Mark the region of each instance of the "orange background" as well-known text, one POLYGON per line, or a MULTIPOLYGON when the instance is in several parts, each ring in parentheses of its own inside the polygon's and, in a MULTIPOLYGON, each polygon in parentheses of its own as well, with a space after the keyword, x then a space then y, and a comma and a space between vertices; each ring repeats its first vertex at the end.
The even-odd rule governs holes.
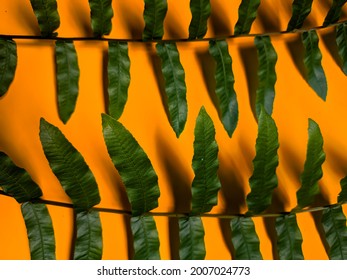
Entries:
MULTIPOLYGON (((255 146, 257 127, 250 105, 257 85, 257 57, 252 38, 236 38, 228 40, 230 53, 233 59, 233 69, 240 114, 238 126, 232 138, 228 138, 219 119, 210 94, 213 83, 213 63, 208 54, 208 42, 179 43, 180 58, 186 73, 188 112, 187 124, 181 137, 177 140, 168 120, 158 84, 158 61, 155 57, 155 44, 129 43, 129 54, 131 61, 131 80, 128 103, 120 120, 131 132, 148 155, 158 175, 161 194, 158 212, 176 211, 185 212, 189 210, 190 186, 194 175, 191 167, 195 121, 201 106, 205 106, 214 121, 219 149, 220 168, 219 173, 222 185, 218 206, 213 209, 214 213, 242 213, 246 211, 245 197, 250 190, 248 180, 252 173, 252 161, 255 155, 255 146)), ((107 42, 76 42, 80 72, 80 91, 75 112, 67 125, 63 125, 57 115, 56 90, 53 41, 31 41, 17 40, 18 50, 18 64, 15 78, 8 92, 0 101, 0 150, 5 152, 20 166, 25 168, 42 189, 44 199, 66 202, 71 202, 50 169, 39 141, 39 121, 41 117, 59 127, 72 144, 81 152, 96 178, 102 199, 100 207, 119 209, 130 209, 120 178, 108 156, 101 131, 101 113, 105 111, 104 82, 107 42)), ((271 212, 288 211, 296 206, 296 191, 300 185, 299 176, 303 169, 306 151, 308 118, 312 118, 319 124, 325 141, 324 146, 327 158, 323 166, 324 175, 320 183, 322 195, 317 200, 316 205, 325 205, 336 202, 340 189, 339 182, 347 173, 347 100, 345 90, 346 78, 337 63, 334 28, 327 28, 320 31, 320 46, 323 56, 322 62, 328 81, 328 96, 325 104, 307 84, 300 71, 303 52, 299 34, 292 34, 272 36, 272 42, 278 54, 276 93, 273 116, 278 127, 280 145, 278 174, 279 186, 275 193, 271 212)), ((0 259, 29 259, 30 255, 25 227, 18 204, 11 198, 0 196, 0 259)), ((101 213, 104 246, 103 259, 128 259, 131 255, 131 245, 128 241, 129 231, 129 219, 117 214, 101 213)), ((0 34, 39 34, 38 25, 28 0, 1 0, 0 5, 0 34)), ((144 26, 143 17, 143 0, 113 0, 114 17, 111 38, 140 38, 144 26)), ((57 0, 61 21, 58 35, 66 37, 91 36, 88 0, 63 1, 57 0)), ((251 33, 285 30, 291 15, 291 0, 263 0, 251 33)), ((229 222, 211 218, 204 218, 207 259, 231 259, 229 222)), ((238 16, 237 10, 241 0, 211 0, 212 10, 207 37, 232 34, 238 16)), ((303 251, 306 259, 328 259, 320 234, 319 214, 298 214, 298 221, 303 237, 303 251)), ((69 209, 53 206, 48 206, 53 222, 56 240, 57 259, 69 259, 73 232, 73 211, 69 209)), ((190 19, 189 0, 168 0, 169 8, 165 23, 165 38, 187 38, 190 19)), ((162 259, 178 258, 177 240, 177 223, 164 217, 156 217, 160 240, 160 251, 162 259)), ((264 260, 276 258, 271 241, 274 235, 273 219, 254 218, 264 260)), ((306 28, 321 25, 332 1, 314 0, 313 11, 304 24, 306 28)), ((345 7, 343 18, 347 15, 345 7)))

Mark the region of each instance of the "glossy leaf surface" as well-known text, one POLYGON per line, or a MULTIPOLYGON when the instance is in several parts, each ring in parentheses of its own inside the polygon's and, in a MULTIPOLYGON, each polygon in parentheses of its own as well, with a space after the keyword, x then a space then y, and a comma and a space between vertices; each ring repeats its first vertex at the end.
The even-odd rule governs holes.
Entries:
POLYGON ((234 30, 235 35, 248 34, 250 31, 253 23, 257 15, 258 8, 260 4, 261 0, 242 0, 238 10, 238 20, 235 26, 235 32, 234 30))
POLYGON ((338 52, 342 63, 341 67, 345 75, 347 75, 347 23, 343 23, 336 26, 336 41, 338 49, 338 52))
POLYGON ((294 0, 292 6, 292 16, 288 24, 287 31, 292 31, 292 30, 301 28, 303 25, 305 20, 310 13, 311 12, 312 4, 313 0, 294 0))
POLYGON ((17 46, 15 41, 6 39, 1 39, 0 37, 0 97, 1 97, 6 94, 14 78, 17 66, 17 46))
POLYGON ((211 7, 210 0, 190 0, 190 11, 191 9, 192 18, 189 27, 189 39, 193 39, 202 38, 204 37, 207 31, 208 26, 207 28, 208 18, 210 17, 211 11, 211 7))
POLYGON ((324 21, 323 26, 327 26, 334 23, 338 22, 340 18, 342 11, 342 9, 347 0, 333 0, 332 6, 331 7, 324 21))
POLYGON ((91 25, 94 35, 98 37, 102 37, 104 35, 109 35, 112 29, 112 24, 111 20, 113 17, 112 0, 89 0, 90 11, 91 19, 91 25))
POLYGON ((145 4, 144 11, 143 15, 145 23, 145 27, 143 33, 143 37, 142 35, 144 41, 162 39, 164 32, 164 20, 167 13, 168 5, 166 0, 144 0, 145 4))

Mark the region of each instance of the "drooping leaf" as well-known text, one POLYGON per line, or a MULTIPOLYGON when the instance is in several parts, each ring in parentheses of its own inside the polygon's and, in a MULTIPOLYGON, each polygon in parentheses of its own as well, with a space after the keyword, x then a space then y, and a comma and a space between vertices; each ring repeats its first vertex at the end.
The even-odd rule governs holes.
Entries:
POLYGON ((76 223, 77 235, 75 243, 74 254, 74 260, 101 260, 102 256, 102 230, 99 212, 95 211, 85 211, 77 213, 76 218, 76 223))
POLYGON ((347 23, 342 23, 336 26, 336 41, 338 49, 338 52, 342 63, 341 67, 345 75, 347 75, 347 23))
POLYGON ((65 191, 72 201, 75 211, 79 212, 87 210, 94 206, 100 202, 100 198, 97 184, 91 171, 82 156, 65 137, 59 129, 42 118, 40 119, 40 138, 43 149, 50 166, 53 172, 60 182, 65 191))
POLYGON ((310 13, 311 12, 312 4, 313 0, 294 0, 292 6, 292 16, 288 24, 287 31, 292 31, 292 30, 301 28, 303 25, 305 20, 310 13))
POLYGON ((108 108, 110 116, 116 119, 119 119, 123 112, 128 96, 128 90, 130 83, 130 60, 128 54, 128 44, 125 42, 109 42, 108 55, 108 95, 109 101, 108 108))
POLYGON ((136 260, 159 260, 160 258, 159 248, 160 244, 157 230, 155 221, 152 216, 140 216, 136 217, 131 217, 131 228, 133 236, 134 244, 134 249, 135 253, 134 258, 136 260))
POLYGON ((236 35, 247 34, 251 31, 251 27, 257 15, 258 8, 260 4, 260 0, 242 0, 238 10, 238 20, 235 26, 235 29, 234 34, 236 35))
POLYGON ((42 192, 38 185, 34 182, 28 172, 25 170, 16 166, 10 158, 4 153, 0 152, 0 186, 4 191, 6 193, 12 196, 20 203, 26 202, 31 200, 36 199, 42 196, 42 192))
POLYGON ((321 220, 325 234, 325 236, 330 248, 328 253, 330 260, 347 260, 347 237, 346 218, 343 212, 341 204, 336 206, 330 207, 323 210, 322 220, 321 220))
POLYGON ((158 183, 158 178, 149 159, 134 137, 131 134, 123 125, 111 117, 103 113, 102 118, 103 133, 108 152, 114 164, 120 175, 125 186, 132 209, 132 215, 137 216, 141 215, 157 207, 160 194, 158 183))
POLYGON ((311 31, 306 31, 302 33, 302 39, 304 46, 305 50, 304 63, 306 69, 308 81, 309 85, 313 88, 319 97, 325 101, 327 94, 327 82, 326 78, 325 73, 321 64, 322 56, 321 52, 319 48, 319 39, 317 34, 315 30, 309 30, 311 31))
POLYGON ((143 33, 143 37, 142 35, 144 41, 153 40, 158 40, 163 38, 164 32, 164 20, 167 13, 168 5, 166 0, 144 0, 145 2, 144 12, 143 15, 145 23, 145 27, 143 33))
POLYGON ((179 254, 181 260, 204 260, 206 253, 204 239, 205 234, 204 229, 201 218, 197 216, 191 216, 193 217, 179 218, 179 225, 180 247, 179 254))
POLYGON ((209 44, 209 51, 212 56, 216 62, 216 71, 215 75, 216 83, 216 94, 219 101, 220 112, 221 116, 220 116, 225 129, 230 137, 231 137, 236 128, 238 120, 238 105, 236 95, 234 88, 234 76, 232 70, 232 59, 229 53, 228 48, 228 43, 224 40, 211 40, 209 44))
POLYGON ((298 204, 297 208, 300 209, 308 206, 313 203, 316 195, 320 193, 318 182, 323 175, 322 166, 325 160, 325 154, 323 148, 323 138, 318 124, 311 119, 309 119, 308 138, 307 151, 306 158, 304 166, 304 170, 300 177, 301 181, 301 186, 297 193, 297 200, 298 204))
POLYGON ((268 115, 263 106, 259 115, 258 128, 258 136, 256 142, 256 155, 253 161, 253 173, 249 180, 251 191, 247 196, 246 200, 247 202, 249 213, 259 214, 268 208, 272 201, 272 192, 278 186, 278 181, 276 173, 276 169, 278 165, 278 156, 277 152, 279 147, 277 127, 273 119, 268 115))
POLYGON ((342 179, 341 179, 340 183, 341 187, 341 191, 338 196, 338 201, 339 203, 343 203, 347 202, 347 176, 342 179))
POLYGON ((192 185, 192 214, 201 214, 206 212, 210 212, 213 206, 217 205, 218 192, 221 187, 221 184, 217 174, 219 165, 218 156, 218 146, 215 137, 215 130, 212 119, 210 117, 207 113, 204 107, 202 107, 197 118, 194 134, 195 134, 194 149, 194 154, 192 162, 192 165, 195 175, 192 185))
POLYGON ((41 33, 42 37, 53 37, 57 36, 56 29, 58 29, 60 25, 60 17, 58 13, 57 6, 57 1, 55 0, 30 0, 32 8, 38 21, 39 26, 41 33))
POLYGON ((60 41, 56 41, 55 51, 56 67, 57 88, 58 92, 58 110, 60 118, 65 124, 70 118, 75 109, 77 97, 78 97, 79 85, 80 70, 79 69, 77 55, 73 41, 60 41))
POLYGON ((184 129, 186 123, 187 117, 187 105, 186 94, 185 73, 180 61, 179 54, 177 47, 175 43, 159 43, 156 45, 157 53, 161 60, 161 65, 162 71, 165 81, 165 91, 167 96, 169 116, 171 124, 175 132, 178 138, 184 129))
POLYGON ((207 30, 207 23, 209 16, 210 18, 211 11, 211 7, 210 0, 190 0, 190 8, 192 16, 192 18, 189 27, 189 39, 203 38, 206 34, 207 30))
POLYGON ((112 24, 111 19, 112 19, 114 15, 112 7, 112 0, 89 0, 90 11, 91 21, 91 25, 94 35, 98 37, 102 37, 104 35, 109 35, 112 29, 112 24))
POLYGON ((31 259, 34 260, 55 260, 55 240, 53 227, 51 218, 47 208, 45 204, 37 204, 29 202, 26 202, 21 205, 21 209, 22 213, 26 226, 30 249, 31 259))
POLYGON ((347 1, 347 0, 333 0, 332 6, 331 7, 324 21, 323 26, 327 26, 334 23, 338 22, 338 21, 340 18, 343 6, 347 1))
POLYGON ((7 39, 4 39, 0 38, 0 97, 2 97, 8 90, 14 78, 17 65, 17 46, 15 41, 7 39))
POLYGON ((275 67, 277 62, 277 54, 272 44, 269 36, 256 36, 254 41, 257 49, 258 57, 258 62, 259 66, 258 71, 258 79, 259 83, 258 88, 256 94, 256 113, 259 117, 262 105, 270 116, 273 110, 273 106, 275 94, 275 85, 277 78, 276 71, 275 67))
POLYGON ((301 247, 303 241, 301 233, 297 223, 296 214, 287 214, 289 215, 284 215, 276 218, 277 245, 280 260, 303 260, 304 258, 301 247))
POLYGON ((235 256, 234 256, 236 260, 261 260, 262 256, 260 250, 260 242, 257 234, 255 228, 252 218, 248 217, 238 217, 231 220, 230 224, 232 231, 232 243, 234 247, 235 251, 235 256))

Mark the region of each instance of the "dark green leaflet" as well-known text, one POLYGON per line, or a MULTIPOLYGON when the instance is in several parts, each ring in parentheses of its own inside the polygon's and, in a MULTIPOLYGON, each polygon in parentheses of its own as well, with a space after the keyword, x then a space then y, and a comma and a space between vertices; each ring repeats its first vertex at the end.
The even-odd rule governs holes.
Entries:
POLYGON ((322 219, 322 223, 325 234, 325 236, 330 248, 328 253, 331 260, 347 260, 347 237, 346 218, 343 212, 341 205, 334 206, 324 209, 322 219))
POLYGON ((325 74, 322 65, 321 66, 322 55, 319 48, 319 39, 317 34, 315 30, 311 30, 302 33, 302 39, 305 49, 305 53, 304 62, 306 69, 308 81, 309 85, 316 91, 317 95, 325 101, 327 94, 327 83, 325 74))
POLYGON ((17 65, 17 46, 14 40, 4 39, 0 38, 0 97, 2 97, 8 90, 14 78, 17 65))
POLYGON ((168 7, 167 0, 144 0, 145 2, 144 12, 143 15, 145 23, 145 27, 143 33, 143 37, 142 35, 144 41, 153 40, 159 40, 163 38, 164 32, 164 21, 167 11, 168 7))
POLYGON ((254 170, 252 175, 249 180, 251 191, 247 196, 246 200, 247 202, 249 213, 258 214, 266 210, 271 203, 273 190, 277 187, 278 181, 276 171, 278 164, 278 156, 277 152, 279 147, 277 127, 273 119, 268 115, 263 106, 259 115, 258 126, 258 136, 256 142, 256 155, 253 161, 254 170))
POLYGON ((251 27, 257 15, 258 8, 260 4, 260 0, 242 0, 238 10, 238 20, 235 26, 235 29, 234 34, 236 35, 247 34, 251 31, 251 27))
POLYGON ((347 75, 347 24, 345 23, 343 23, 336 26, 336 41, 338 48, 338 52, 342 63, 342 67, 341 67, 345 75, 347 75))
POLYGON ((301 186, 297 193, 298 209, 306 207, 313 203, 316 195, 320 193, 318 182, 323 175, 322 166, 325 160, 325 154, 323 148, 323 138, 318 124, 311 119, 309 119, 308 138, 307 151, 306 158, 304 166, 304 170, 300 177, 301 181, 301 186))
POLYGON ((161 65, 162 71, 165 81, 165 90, 168 100, 168 108, 170 117, 170 121, 173 128, 178 138, 184 129, 186 123, 187 117, 187 105, 186 94, 185 73, 180 61, 179 54, 177 47, 175 43, 159 43, 156 45, 157 53, 161 60, 161 65))
POLYGON ((287 214, 289 215, 284 215, 276 218, 277 245, 280 260, 303 260, 304 258, 302 251, 302 243, 303 241, 301 233, 297 223, 296 216, 295 214, 287 214))
POLYGON ((303 25, 305 20, 310 13, 311 12, 312 4, 313 0, 295 0, 293 1, 292 10, 292 16, 288 24, 287 31, 292 31, 292 30, 301 28, 303 25))
POLYGON ((259 66, 258 71, 258 79, 259 83, 258 88, 256 94, 256 113, 259 117, 262 105, 270 116, 273 110, 273 106, 275 94, 275 85, 277 78, 276 71, 275 67, 277 62, 277 54, 274 48, 271 43, 271 40, 269 36, 256 36, 254 41, 257 49, 258 57, 258 62, 259 66))
POLYGON ((36 199, 42 196, 42 192, 38 185, 34 182, 27 171, 23 169, 16 166, 8 156, 4 153, 0 152, 0 185, 3 190, 8 194, 12 196, 20 203, 26 202, 31 200, 36 199))
POLYGON ((55 51, 56 67, 57 88, 58 92, 58 110, 60 118, 65 124, 70 118, 75 109, 77 99, 79 90, 79 83, 80 71, 79 69, 77 55, 73 41, 56 41, 55 51))
POLYGON ((65 137, 59 129, 41 118, 40 125, 40 138, 43 149, 47 159, 53 172, 60 182, 65 191, 72 201, 75 211, 79 212, 87 210, 94 206, 100 202, 100 198, 97 184, 92 173, 81 154, 79 153, 65 137))
POLYGON ((26 202, 21 205, 21 209, 24 220, 26 225, 27 233, 29 241, 31 258, 33 260, 55 260, 55 240, 53 228, 52 221, 47 208, 45 204, 35 204, 30 202, 26 202))
POLYGON ((75 243, 74 254, 74 260, 101 260, 102 256, 102 230, 99 212, 95 211, 84 211, 76 214, 76 221, 77 235, 75 243))
POLYGON ((160 258, 159 248, 160 244, 157 230, 154 218, 151 216, 141 216, 137 217, 131 217, 131 229, 133 234, 134 244, 134 249, 135 253, 134 258, 136 260, 159 260, 160 258))
POLYGON ((112 24, 111 20, 113 17, 112 0, 89 0, 90 11, 91 19, 91 25, 94 35, 98 37, 102 37, 104 35, 109 35, 112 29, 112 24))
POLYGON ((235 256, 234 256, 236 260, 261 260, 262 256, 260 250, 260 244, 259 239, 255 230, 254 224, 252 218, 248 217, 238 217, 231 220, 230 224, 232 231, 232 243, 234 247, 235 251, 235 256))
POLYGON ((339 203, 343 203, 347 202, 347 176, 342 179, 341 179, 340 183, 341 187, 341 191, 338 196, 338 201, 339 203))
POLYGON ((205 233, 201 218, 192 216, 193 217, 179 218, 179 224, 180 246, 180 260, 204 260, 206 253, 204 241, 204 237, 205 233))
POLYGON ((332 6, 331 7, 324 21, 323 26, 327 26, 334 23, 338 22, 338 21, 340 18, 342 10, 343 5, 347 2, 347 0, 333 0, 332 6))
POLYGON ((128 96, 128 90, 130 83, 130 60, 128 54, 128 44, 125 42, 109 42, 108 55, 108 92, 109 102, 108 109, 110 116, 116 119, 119 119, 123 112, 128 96))
POLYGON ((219 101, 219 104, 221 116, 220 116, 225 129, 230 137, 231 137, 236 128, 238 120, 238 105, 236 95, 234 88, 234 76, 232 70, 232 60, 228 50, 228 43, 224 40, 211 40, 209 44, 209 51, 212 56, 216 62, 216 71, 215 75, 216 83, 216 94, 219 101))
POLYGON ((195 134, 194 149, 194 154, 192 162, 192 165, 195 175, 192 185, 192 214, 200 214, 211 211, 212 207, 217 204, 218 192, 221 187, 221 184, 217 174, 219 165, 218 156, 218 146, 215 137, 215 130, 212 119, 210 117, 207 113, 204 107, 202 107, 197 118, 194 134, 195 134))
POLYGON ((207 31, 207 23, 211 13, 211 7, 210 0, 190 0, 190 8, 192 16, 192 18, 189 27, 189 39, 194 39, 198 38, 199 39, 204 37, 207 31))
POLYGON ((32 8, 38 21, 38 23, 40 28, 41 34, 44 37, 53 37, 57 36, 56 29, 58 29, 60 25, 60 17, 58 13, 56 0, 30 0, 32 8))
POLYGON ((139 216, 157 207, 160 194, 158 183, 158 178, 149 159, 134 137, 131 134, 123 125, 111 117, 103 113, 102 118, 103 133, 108 152, 114 164, 120 175, 125 186, 132 209, 132 216, 139 216))

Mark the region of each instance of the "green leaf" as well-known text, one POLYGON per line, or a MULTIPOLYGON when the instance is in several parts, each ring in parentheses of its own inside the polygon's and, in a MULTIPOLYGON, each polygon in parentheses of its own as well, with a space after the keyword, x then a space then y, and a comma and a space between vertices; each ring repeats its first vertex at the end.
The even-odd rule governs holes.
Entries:
POLYGON ((204 237, 205 233, 201 218, 196 216, 194 217, 179 218, 179 225, 180 247, 180 260, 204 260, 206 253, 204 241, 204 237))
POLYGON ((102 256, 102 230, 99 212, 95 211, 85 211, 77 213, 76 218, 77 237, 75 242, 74 255, 74 260, 101 260, 102 256))
POLYGON ((0 97, 2 97, 8 90, 14 78, 17 65, 17 46, 15 42, 16 41, 5 39, 0 38, 0 97))
POLYGON ((190 0, 190 8, 192 16, 192 18, 189 27, 189 39, 203 38, 206 34, 207 30, 207 23, 211 13, 211 7, 210 0, 190 0))
POLYGON ((313 0, 295 0, 293 1, 292 10, 292 16, 288 24, 287 31, 293 31, 294 29, 298 29, 302 27, 306 18, 310 14, 313 0))
POLYGON ((26 202, 21 205, 21 209, 22 213, 25 223, 28 237, 29 241, 31 258, 33 260, 55 260, 55 240, 53 227, 51 218, 47 208, 45 204, 35 204, 30 202, 26 202))
POLYGON ((232 70, 232 59, 229 53, 228 48, 228 43, 224 40, 211 40, 209 43, 209 52, 213 57, 216 62, 216 70, 215 74, 216 84, 216 94, 219 101, 219 104, 221 116, 220 116, 225 129, 230 137, 231 137, 236 128, 238 120, 238 105, 236 95, 234 88, 234 76, 232 70))
POLYGON ((153 40, 158 40, 162 39, 164 32, 164 20, 166 16, 168 7, 167 0, 144 0, 145 2, 144 12, 143 15, 145 23, 145 27, 143 33, 143 37, 142 35, 144 41, 153 40))
POLYGON ((347 0, 333 0, 332 6, 331 7, 324 21, 323 26, 327 26, 331 24, 333 24, 339 21, 342 11, 343 6, 347 1, 347 0))
POLYGON ((259 83, 258 88, 256 94, 256 113, 259 117, 262 105, 270 116, 273 110, 273 106, 275 94, 275 85, 277 78, 275 66, 277 61, 277 54, 272 44, 269 36, 256 36, 254 41, 257 49, 258 57, 258 62, 259 66, 258 71, 258 79, 259 83))
POLYGON ((157 230, 155 221, 152 216, 140 216, 136 217, 131 217, 131 228, 133 235, 134 245, 134 249, 135 253, 134 258, 136 260, 159 260, 160 258, 159 248, 160 244, 157 230))
POLYGON ((346 218, 343 212, 341 205, 334 206, 324 209, 321 222, 322 222, 323 227, 325 234, 326 239, 329 245, 329 251, 328 255, 331 260, 347 260, 347 237, 346 218))
POLYGON ((108 104, 109 113, 114 119, 119 119, 123 112, 128 96, 128 90, 130 83, 130 60, 128 54, 128 44, 125 42, 109 42, 108 57, 108 90, 109 106, 108 104))
POLYGON ((180 61, 179 54, 177 47, 175 43, 159 43, 156 45, 157 53, 161 60, 162 70, 163 75, 165 80, 165 90, 168 100, 168 108, 170 117, 170 121, 173 128, 175 132, 177 137, 179 137, 183 130, 186 123, 187 117, 187 105, 186 94, 185 73, 180 61))
POLYGON ((260 250, 260 242, 256 232, 252 218, 248 217, 238 217, 231 220, 230 224, 232 231, 232 243, 234 247, 235 251, 235 260, 262 260, 262 256, 260 250))
POLYGON ((94 35, 98 37, 102 37, 104 35, 109 35, 112 29, 112 24, 111 19, 112 19, 114 15, 112 7, 112 0, 87 0, 89 1, 91 20, 91 25, 94 35))
POLYGON ((301 247, 303 241, 301 233, 297 223, 296 214, 287 214, 289 215, 284 215, 276 218, 277 245, 280 260, 303 260, 304 258, 301 247))
POLYGON ((23 169, 16 166, 8 156, 4 153, 0 152, 0 186, 4 191, 6 193, 12 196, 20 203, 26 202, 31 200, 36 199, 42 196, 42 192, 40 188, 32 179, 27 171, 23 169))
POLYGON ((192 215, 210 212, 213 206, 217 205, 218 192, 221 187, 221 184, 217 174, 219 165, 218 156, 218 146, 215 137, 215 130, 212 119, 210 117, 207 113, 204 107, 202 107, 197 118, 194 134, 195 134, 194 149, 194 154, 192 162, 192 165, 195 175, 192 185, 192 215))
POLYGON ((347 23, 343 23, 336 26, 336 41, 340 58, 342 62, 342 67, 341 67, 345 75, 347 75, 347 23))
POLYGON ((78 97, 79 85, 80 70, 79 69, 77 55, 73 41, 56 41, 55 51, 56 67, 57 74, 56 72, 58 95, 58 110, 60 118, 65 124, 70 118, 75 109, 77 97, 78 97))
POLYGON ((298 209, 306 207, 313 203, 316 195, 320 193, 318 182, 323 175, 322 166, 325 160, 325 154, 323 150, 323 138, 318 124, 311 119, 309 119, 308 138, 307 151, 306 158, 304 166, 304 170, 301 176, 301 186, 297 193, 298 209))
POLYGON ((131 134, 123 125, 111 117, 103 113, 102 118, 103 133, 108 152, 114 164, 120 175, 125 186, 132 209, 132 215, 137 216, 141 215, 157 207, 160 194, 158 183, 158 178, 149 159, 134 137, 131 134))
POLYGON ((304 62, 307 74, 308 80, 309 85, 313 88, 319 97, 325 101, 327 94, 327 82, 325 74, 323 68, 321 64, 322 56, 321 52, 319 48, 319 39, 317 34, 315 30, 309 30, 311 31, 306 31, 302 33, 302 39, 305 49, 304 62))
POLYGON ((260 4, 260 0, 242 0, 238 10, 238 20, 235 26, 235 29, 234 34, 237 35, 248 34, 250 31, 253 23, 257 15, 258 8, 260 4))
POLYGON ((100 203, 100 198, 97 184, 92 173, 81 154, 79 153, 65 137, 59 129, 41 118, 40 123, 40 138, 44 152, 53 172, 60 182, 65 191, 72 201, 75 211, 79 212, 87 210, 99 203, 100 203))
POLYGON ((30 0, 32 8, 38 21, 39 26, 41 33, 42 37, 54 37, 59 33, 53 32, 60 27, 60 17, 58 13, 57 6, 57 1, 55 0, 30 0))
POLYGON ((278 156, 277 152, 279 147, 277 127, 273 119, 268 115, 263 106, 259 115, 258 132, 258 136, 256 142, 256 155, 253 161, 253 173, 249 180, 251 190, 246 199, 248 207, 250 213, 259 214, 268 208, 272 201, 272 192, 278 186, 278 181, 276 173, 276 169, 278 165, 278 156))
POLYGON ((342 179, 341 179, 340 183, 341 187, 341 191, 338 196, 338 201, 339 203, 343 203, 347 202, 347 176, 342 179))

